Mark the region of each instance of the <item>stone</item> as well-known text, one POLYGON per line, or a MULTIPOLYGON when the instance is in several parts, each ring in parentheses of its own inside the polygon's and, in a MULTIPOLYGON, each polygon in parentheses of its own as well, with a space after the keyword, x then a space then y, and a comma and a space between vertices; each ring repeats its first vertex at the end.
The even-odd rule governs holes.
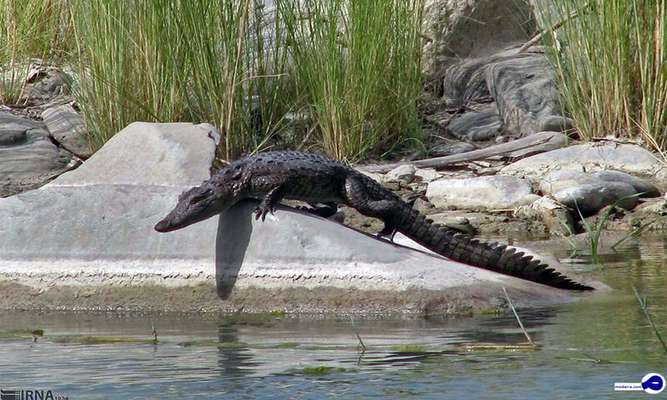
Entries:
POLYGON ((436 207, 451 207, 461 209, 501 209, 512 208, 527 204, 535 200, 536 196, 532 194, 531 186, 528 181, 518 178, 507 176, 485 176, 476 178, 460 179, 443 179, 429 183, 426 196, 436 207))
POLYGON ((86 138, 87 132, 87 127, 81 115, 69 104, 65 104, 47 108, 42 112, 41 116, 52 138, 58 142, 61 146, 70 152, 84 159, 90 157, 93 151, 86 138))
POLYGON ((440 213, 436 214, 432 214, 427 217, 432 220, 436 223, 440 224, 449 228, 471 236, 476 234, 477 232, 476 228, 472 225, 470 220, 466 216, 457 215, 449 213, 440 213))
POLYGON ((592 174, 593 179, 609 182, 622 182, 630 184, 641 197, 658 197, 661 195, 660 191, 656 186, 645 180, 620 171, 614 171, 606 170, 604 171, 599 171, 592 174))
POLYGON ((517 55, 489 63, 486 69, 486 80, 491 97, 495 99, 500 117, 503 123, 504 129, 518 135, 523 136, 543 131, 562 131, 572 127, 571 120, 561 116, 561 107, 559 101, 559 94, 555 86, 553 72, 544 54, 523 53, 517 55))
POLYGON ((519 160, 501 169, 500 174, 511 175, 539 180, 552 171, 564 170, 592 172, 606 170, 614 170, 624 172, 633 175, 659 179, 664 176, 667 170, 657 156, 640 146, 630 144, 608 143, 585 143, 543 153, 519 160))
POLYGON ((572 129, 574 121, 561 115, 561 108, 552 70, 543 53, 539 52, 531 52, 517 53, 517 48, 505 48, 481 58, 464 59, 448 67, 443 75, 443 94, 449 106, 459 108, 478 102, 488 103, 475 112, 468 112, 449 123, 448 130, 460 137, 466 134, 466 128, 470 126, 481 126, 475 136, 491 139, 501 131, 510 133, 514 136, 523 136, 544 131, 553 131, 560 132, 572 129))
POLYGON ((416 201, 413 204, 413 208, 423 214, 427 214, 431 212, 435 207, 435 206, 428 201, 420 197, 414 200, 416 201))
POLYGON ((596 183, 588 183, 562 189, 553 194, 554 199, 572 209, 580 211, 582 215, 587 216, 595 214, 604 207, 615 204, 624 209, 630 210, 636 206, 639 200, 635 190, 632 185, 624 182, 600 182, 596 183))
POLYGON ((442 176, 439 172, 432 168, 418 168, 415 172, 415 177, 419 178, 421 181, 427 183, 438 179, 442 176))
POLYGON ((495 111, 477 112, 466 112, 455 118, 447 125, 447 131, 454 136, 458 138, 473 141, 487 141, 496 138, 500 133, 503 126, 503 122, 497 112, 495 111))
POLYGON ((660 197, 660 191, 656 186, 645 180, 620 171, 601 171, 589 173, 571 170, 559 170, 547 174, 542 180, 540 184, 540 190, 546 193, 552 194, 562 189, 583 184, 611 182, 622 182, 630 184, 634 189, 637 194, 642 194, 638 197, 660 197))
POLYGON ((406 183, 409 183, 413 181, 415 177, 416 169, 413 165, 409 164, 404 164, 395 168, 388 172, 385 176, 385 181, 398 181, 406 183))
POLYGON ((84 163, 84 167, 71 171, 60 177, 49 186, 109 185, 154 186, 177 185, 183 186, 199 184, 210 176, 210 170, 213 159, 211 144, 219 141, 219 132, 210 124, 172 123, 158 124, 152 123, 136 122, 129 125, 110 139, 106 144, 84 163))
POLYGON ((14 123, 8 123, 0 126, 0 146, 9 146, 16 145, 27 142, 27 131, 26 127, 20 124, 14 123))
POLYGON ((25 81, 21 96, 18 101, 19 104, 36 105, 46 103, 59 96, 70 94, 71 90, 72 79, 68 74, 57 68, 38 64, 32 64, 25 81))
POLYGON ((549 231, 565 236, 575 233, 573 216, 567 208, 553 199, 548 197, 541 197, 528 205, 518 207, 513 214, 515 217, 527 220, 532 220, 536 219, 542 221, 549 231))
POLYGON ((20 308, 96 310, 177 311, 207 310, 212 311, 269 311, 278 308, 291 312, 327 312, 444 313, 452 310, 486 307, 498 301, 505 286, 517 305, 525 306, 573 300, 569 293, 436 257, 389 243, 313 215, 281 207, 263 223, 252 216, 257 202, 244 201, 221 215, 169 234, 156 233, 152 228, 174 205, 180 192, 208 177, 219 137, 211 125, 133 123, 118 134, 81 166, 39 189, 0 200, 0 290, 7 295, 0 297, 0 309, 20 308), (99 295, 80 296, 76 293, 95 293, 99 295), (356 301, 345 302, 351 295, 356 301))
POLYGON ((49 140, 48 133, 43 125, 39 122, 16 116, 0 111, 0 197, 10 196, 20 192, 37 188, 70 168, 72 159, 70 154, 59 148, 49 140))
POLYGON ((425 39, 422 51, 422 63, 427 82, 434 84, 439 81, 444 68, 462 59, 480 57, 491 54, 512 44, 526 42, 535 30, 536 24, 530 12, 525 11, 530 9, 524 1, 508 0, 427 0, 424 6, 424 11, 422 29, 425 39))
POLYGON ((553 194, 561 190, 585 184, 592 184, 597 182, 590 173, 574 170, 556 170, 545 175, 539 183, 539 187, 540 191, 546 194, 553 194))

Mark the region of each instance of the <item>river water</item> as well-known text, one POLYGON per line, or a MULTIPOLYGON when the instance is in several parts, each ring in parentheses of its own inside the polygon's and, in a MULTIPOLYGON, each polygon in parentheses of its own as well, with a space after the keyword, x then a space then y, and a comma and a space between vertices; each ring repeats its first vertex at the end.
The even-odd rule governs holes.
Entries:
POLYGON ((518 310, 523 322, 538 347, 524 346, 525 338, 512 315, 507 313, 443 319, 372 320, 289 318, 279 313, 260 315, 132 315, 75 313, 0 312, 0 390, 20 390, 25 397, 53 394, 54 398, 83 399, 283 398, 306 399, 338 398, 565 399, 651 398, 647 393, 618 393, 613 390, 614 382, 639 382, 649 371, 667 375, 667 357, 634 297, 632 286, 648 299, 648 311, 667 340, 667 250, 667 236, 654 236, 627 242, 618 251, 606 250, 600 256, 603 266, 593 265, 586 253, 569 257, 566 245, 555 253, 560 257, 568 257, 573 267, 606 283, 614 289, 608 294, 595 295, 577 303, 534 310, 518 310), (34 342, 30 330, 42 329, 45 334, 34 342), (152 326, 157 332, 158 344, 151 342, 152 326), (367 349, 361 352, 357 332, 367 349))

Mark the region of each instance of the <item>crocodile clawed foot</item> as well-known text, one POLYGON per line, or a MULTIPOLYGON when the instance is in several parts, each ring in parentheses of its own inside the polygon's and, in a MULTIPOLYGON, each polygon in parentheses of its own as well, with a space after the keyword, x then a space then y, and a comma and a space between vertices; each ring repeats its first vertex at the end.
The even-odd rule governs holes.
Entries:
POLYGON ((270 213, 274 216, 274 211, 275 211, 273 207, 263 207, 259 206, 254 210, 255 216, 255 220, 259 220, 261 218, 262 222, 264 222, 267 214, 270 213))
POLYGON ((387 239, 392 243, 394 243, 394 237, 397 231, 394 226, 393 224, 385 223, 384 227, 381 231, 376 234, 378 238, 383 239, 387 239))

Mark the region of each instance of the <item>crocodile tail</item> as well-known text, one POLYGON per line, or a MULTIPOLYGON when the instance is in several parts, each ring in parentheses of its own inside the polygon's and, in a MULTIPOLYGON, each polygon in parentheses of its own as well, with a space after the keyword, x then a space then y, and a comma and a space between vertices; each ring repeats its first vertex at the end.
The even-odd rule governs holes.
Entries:
POLYGON ((503 244, 482 242, 469 236, 435 223, 425 217, 414 209, 406 207, 404 215, 410 216, 397 223, 399 231, 430 250, 455 261, 562 289, 575 290, 593 290, 592 287, 574 281, 538 260, 503 244))

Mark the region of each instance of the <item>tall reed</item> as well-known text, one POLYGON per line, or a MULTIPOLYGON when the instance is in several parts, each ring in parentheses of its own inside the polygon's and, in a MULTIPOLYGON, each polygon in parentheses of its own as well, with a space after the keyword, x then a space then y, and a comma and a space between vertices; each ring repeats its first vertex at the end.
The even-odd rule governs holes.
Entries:
POLYGON ((341 159, 356 159, 370 153, 380 153, 406 141, 420 137, 417 121, 416 100, 421 90, 420 51, 421 1, 382 0, 368 1, 333 0, 325 2, 310 0, 287 0, 279 2, 279 12, 285 24, 292 63, 289 70, 294 78, 301 99, 310 109, 316 121, 323 147, 331 156, 341 159))
POLYGON ((72 31, 70 13, 70 8, 65 0, 0 0, 0 104, 14 103, 20 95, 23 81, 28 71, 29 65, 32 59, 38 59, 43 62, 54 61, 60 61, 71 49, 71 35, 72 31))
POLYGON ((667 29, 666 0, 554 0, 550 2, 543 2, 543 26, 552 26, 559 21, 566 21, 562 26, 547 35, 548 55, 555 68, 564 106, 574 119, 581 135, 587 139, 609 135, 621 137, 641 137, 664 156, 667 145, 667 29))
POLYGON ((280 77, 280 73, 272 74, 281 64, 278 50, 269 57, 265 44, 267 24, 260 1, 243 0, 235 2, 172 0, 119 1, 111 0, 78 0, 76 4, 76 28, 81 57, 80 62, 81 79, 79 97, 94 145, 98 148, 115 133, 132 121, 205 121, 215 124, 223 134, 222 155, 228 159, 261 146, 275 131, 274 123, 283 117, 276 111, 279 85, 267 83, 267 73, 280 77))

